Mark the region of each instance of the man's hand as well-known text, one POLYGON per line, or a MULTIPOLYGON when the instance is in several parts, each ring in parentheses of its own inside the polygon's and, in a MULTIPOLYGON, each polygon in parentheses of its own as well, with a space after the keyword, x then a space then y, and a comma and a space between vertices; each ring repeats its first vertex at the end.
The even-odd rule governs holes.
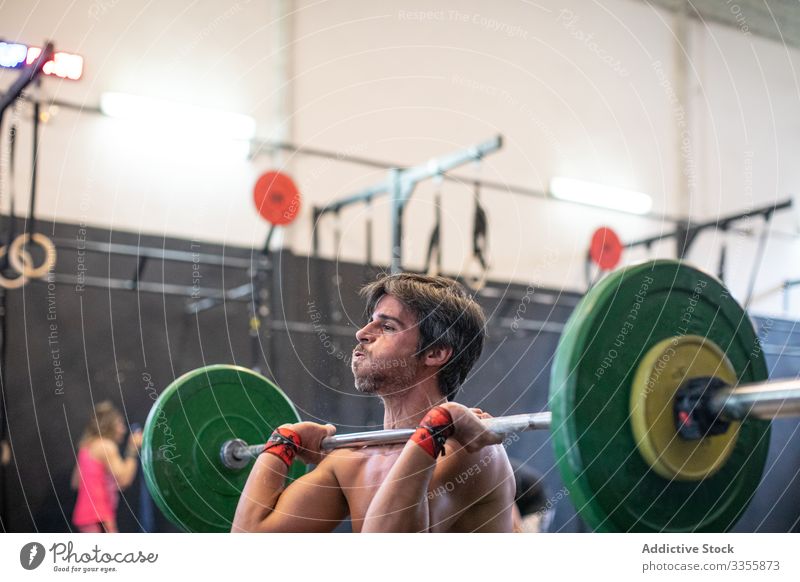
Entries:
POLYGON ((321 442, 324 438, 335 434, 336 428, 332 425, 328 424, 324 425, 311 422, 301 422, 299 423, 282 425, 282 427, 290 429, 299 435, 301 442, 301 446, 297 452, 297 457, 306 464, 319 464, 326 453, 323 453, 320 448, 321 442))
POLYGON ((456 440, 464 447, 467 452, 475 452, 487 446, 502 443, 503 437, 486 429, 481 421, 482 418, 491 418, 488 414, 479 409, 470 409, 458 403, 448 402, 442 405, 451 415, 455 431, 452 438, 456 440))

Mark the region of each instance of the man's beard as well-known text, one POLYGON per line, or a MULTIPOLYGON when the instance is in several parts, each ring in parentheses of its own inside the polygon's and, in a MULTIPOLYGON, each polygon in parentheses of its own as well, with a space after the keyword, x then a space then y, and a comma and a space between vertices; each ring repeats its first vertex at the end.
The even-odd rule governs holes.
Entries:
POLYGON ((400 392, 410 387, 413 383, 417 373, 418 360, 413 356, 405 358, 374 359, 366 353, 363 357, 352 361, 351 367, 354 377, 356 390, 366 394, 376 394, 387 396, 400 392))

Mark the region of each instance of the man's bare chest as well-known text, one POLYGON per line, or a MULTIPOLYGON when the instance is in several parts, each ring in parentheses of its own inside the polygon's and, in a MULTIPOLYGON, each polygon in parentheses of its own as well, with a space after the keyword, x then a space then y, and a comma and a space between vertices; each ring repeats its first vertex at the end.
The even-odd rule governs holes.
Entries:
POLYGON ((350 458, 344 458, 337 465, 335 472, 341 490, 347 502, 354 531, 360 531, 364 518, 371 503, 381 485, 389 478, 389 474, 399 455, 399 451, 386 454, 361 454, 355 451, 350 458))

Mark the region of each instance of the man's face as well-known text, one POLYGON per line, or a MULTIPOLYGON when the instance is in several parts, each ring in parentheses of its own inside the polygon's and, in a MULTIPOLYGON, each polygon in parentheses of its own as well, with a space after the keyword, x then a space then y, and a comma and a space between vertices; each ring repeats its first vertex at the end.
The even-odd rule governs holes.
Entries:
POLYGON ((398 393, 414 384, 420 363, 416 355, 419 339, 419 332, 417 319, 412 311, 396 298, 390 295, 384 295, 378 302, 368 323, 355 334, 359 343, 354 350, 351 368, 354 375, 356 388, 363 393, 375 393, 386 396, 398 393))

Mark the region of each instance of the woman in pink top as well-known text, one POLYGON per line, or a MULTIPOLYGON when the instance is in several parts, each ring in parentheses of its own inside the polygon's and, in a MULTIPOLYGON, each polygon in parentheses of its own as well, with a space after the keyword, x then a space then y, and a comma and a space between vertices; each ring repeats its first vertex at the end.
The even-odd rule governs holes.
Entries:
POLYGON ((79 492, 72 520, 78 531, 89 533, 117 532, 116 510, 120 490, 128 487, 136 477, 138 448, 141 444, 142 434, 141 430, 131 433, 127 442, 125 459, 120 456, 119 446, 123 441, 126 431, 126 427, 122 416, 110 401, 98 403, 79 443, 78 460, 72 476, 72 487, 79 492))

